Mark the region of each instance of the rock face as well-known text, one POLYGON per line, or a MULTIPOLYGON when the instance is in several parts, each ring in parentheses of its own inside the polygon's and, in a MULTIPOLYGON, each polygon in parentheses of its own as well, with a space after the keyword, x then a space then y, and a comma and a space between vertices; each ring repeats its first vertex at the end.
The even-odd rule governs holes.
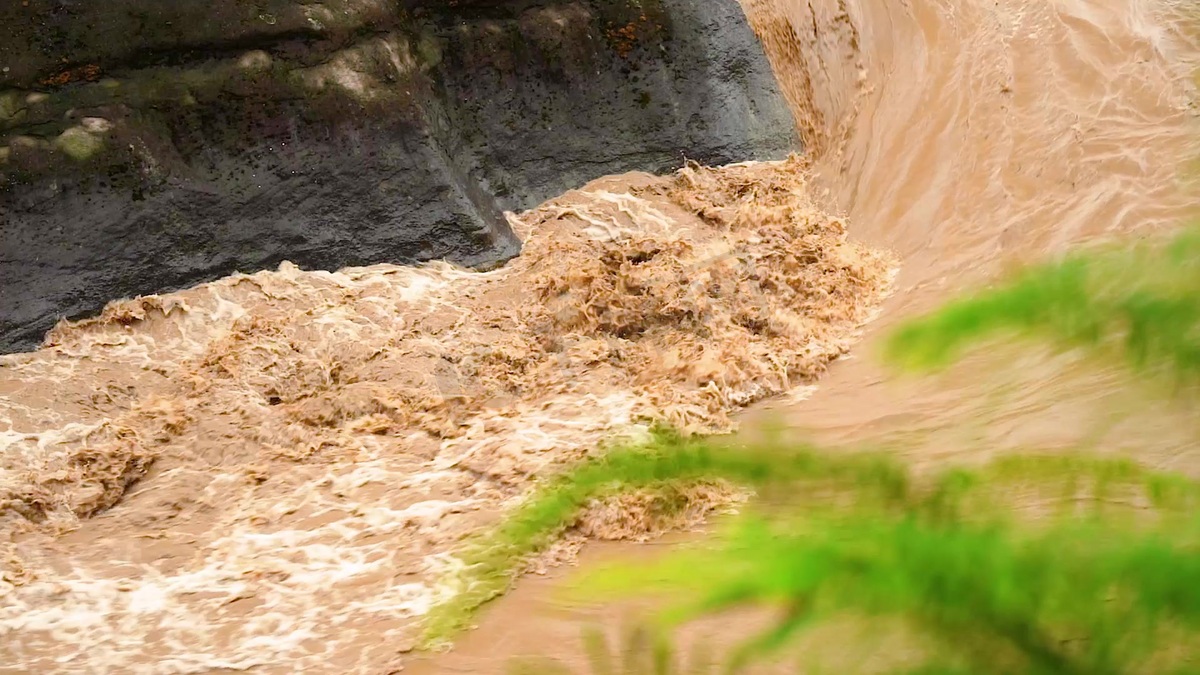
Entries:
POLYGON ((633 170, 664 171, 678 166, 685 156, 707 163, 779 158, 798 147, 792 119, 736 0, 287 0, 180 2, 149 0, 29 0, 0 6, 0 352, 32 348, 55 321, 95 313, 110 299, 180 288, 231 273, 273 267, 284 259, 317 269, 444 258, 467 265, 490 265, 513 256, 519 245, 503 218, 503 210, 524 208, 604 174, 633 170))

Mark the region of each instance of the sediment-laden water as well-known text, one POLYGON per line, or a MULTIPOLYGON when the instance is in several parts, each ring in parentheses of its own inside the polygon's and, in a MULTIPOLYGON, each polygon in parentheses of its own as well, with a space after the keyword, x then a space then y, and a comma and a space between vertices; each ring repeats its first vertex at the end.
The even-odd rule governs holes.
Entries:
MULTIPOLYGON (((388 672, 404 663, 422 613, 450 591, 438 585, 462 537, 488 525, 539 476, 593 451, 600 440, 659 419, 699 431, 726 431, 738 409, 773 399, 789 424, 834 441, 903 436, 916 459, 939 463, 987 447, 1076 444, 1118 374, 1077 375, 1070 355, 1016 354, 998 404, 970 366, 933 381, 897 384, 867 356, 878 330, 1021 261, 1049 257, 1091 240, 1159 233, 1189 216, 1193 199, 1181 166, 1195 154, 1194 27, 1186 6, 1154 0, 958 1, 746 0, 745 7, 788 97, 810 152, 805 159, 685 171, 664 179, 637 174, 605 178, 512 219, 525 251, 504 269, 478 274, 440 265, 307 272, 292 268, 227 278, 177 293, 114 303, 96 320, 56 327, 39 352, 0 357, 0 524, 5 532, 0 641, 13 672, 388 672), (882 306, 858 358, 836 363, 882 306), (819 381, 815 395, 802 403, 771 398, 819 381), (990 420, 988 431, 965 435, 957 421, 976 415, 990 420)), ((1136 441, 1152 462, 1194 472, 1200 459, 1177 432, 1184 411, 1157 410, 1106 433, 1116 448, 1136 441)), ((497 651, 455 655, 470 672, 503 672, 497 651)), ((507 629, 543 636, 553 619, 509 616, 507 629)))

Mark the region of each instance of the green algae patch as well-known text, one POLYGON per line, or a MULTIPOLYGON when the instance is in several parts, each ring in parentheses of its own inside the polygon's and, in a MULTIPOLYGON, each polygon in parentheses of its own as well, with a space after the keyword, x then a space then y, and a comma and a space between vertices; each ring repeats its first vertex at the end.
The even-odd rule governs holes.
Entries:
POLYGON ((77 161, 83 162, 93 157, 103 149, 105 144, 103 139, 79 127, 73 127, 66 130, 55 139, 54 146, 58 149, 77 161))

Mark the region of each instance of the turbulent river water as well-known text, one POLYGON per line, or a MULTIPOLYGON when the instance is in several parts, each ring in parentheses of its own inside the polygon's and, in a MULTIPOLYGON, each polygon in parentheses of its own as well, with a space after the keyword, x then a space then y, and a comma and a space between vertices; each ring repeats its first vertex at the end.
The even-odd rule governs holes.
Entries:
MULTIPOLYGON (((738 417, 747 430, 764 420, 791 430, 791 434, 832 444, 883 443, 919 466, 981 461, 1006 450, 1072 448, 1131 454, 1155 466, 1200 476, 1200 450, 1193 441, 1200 424, 1195 411, 1137 399, 1121 372, 1097 367, 1076 355, 1026 346, 985 348, 936 378, 898 378, 872 357, 877 338, 896 322, 997 277, 1015 264, 1052 258, 1080 245, 1154 236, 1195 218, 1197 202, 1190 165, 1197 156, 1196 64, 1200 53, 1200 12, 1192 3, 1150 0, 745 0, 744 5, 780 79, 814 157, 812 187, 824 208, 846 215, 852 238, 895 253, 901 263, 893 292, 849 359, 838 362, 804 401, 775 400, 756 405, 738 417)), ((618 640, 621 626, 647 608, 640 603, 563 605, 560 581, 535 578, 504 599, 453 652, 418 666, 417 672, 504 672, 501 657, 546 655, 588 672, 580 626, 599 622, 618 640)), ((756 616, 725 616, 693 624, 680 638, 681 649, 730 647, 754 631, 756 616)), ((652 550, 608 544, 584 561, 652 554, 652 550)), ((871 669, 869 657, 851 654, 854 665, 871 669)), ((820 636, 804 648, 819 649, 820 636)))
MULTIPOLYGON (((745 0, 744 6, 794 110, 808 149, 806 158, 709 170, 693 167, 674 177, 608 177, 512 219, 525 242, 523 255, 502 270, 479 274, 436 265, 414 270, 383 265, 323 274, 294 269, 235 276, 174 294, 112 304, 99 319, 55 328, 40 351, 0 358, 0 524, 4 529, 0 615, 0 670, 7 672, 392 672, 406 662, 422 613, 454 589, 443 584, 462 536, 487 526, 540 475, 586 454, 608 434, 634 432, 650 417, 707 432, 771 415, 824 441, 887 438, 918 463, 969 460, 1008 448, 1096 445, 1115 451, 1134 447, 1154 464, 1200 473, 1200 455, 1188 439, 1194 413, 1120 399, 1119 373, 1082 369, 1073 355, 1031 350, 981 354, 939 378, 897 382, 870 357, 874 338, 891 323, 996 275, 1015 262, 1047 258, 1088 242, 1164 232, 1194 214, 1186 163, 1196 156, 1194 70, 1200 49, 1190 3, 1158 0, 745 0)), ((537 649, 560 655, 575 649, 564 616, 529 613, 527 603, 502 604, 481 630, 450 655, 421 664, 432 672, 503 672, 505 655, 537 649)))

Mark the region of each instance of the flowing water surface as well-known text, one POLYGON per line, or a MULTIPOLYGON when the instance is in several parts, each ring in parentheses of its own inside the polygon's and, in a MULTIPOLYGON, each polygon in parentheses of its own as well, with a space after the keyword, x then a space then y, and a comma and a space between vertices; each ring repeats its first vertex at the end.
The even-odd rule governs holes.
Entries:
MULTIPOLYGON (((522 256, 503 269, 481 274, 435 265, 412 269, 384 265, 324 274, 294 268, 232 277, 176 293, 115 303, 96 320, 58 326, 38 352, 0 357, 0 572, 0 672, 391 672, 408 663, 421 615, 455 589, 444 585, 461 538, 486 527, 538 477, 586 454, 611 433, 637 433, 650 418, 709 432, 771 416, 808 435, 834 443, 884 439, 921 464, 976 460, 1009 448, 1094 446, 1132 452, 1155 465, 1200 474, 1193 412, 1131 400, 1120 373, 1085 368, 1075 356, 1030 349, 983 353, 938 378, 898 381, 871 357, 878 336, 891 324, 1023 262, 1053 257, 1079 244, 1165 232, 1194 214, 1185 164, 1196 155, 1194 76, 1200 31, 1188 3, 1151 0, 745 0, 744 6, 791 103, 809 151, 803 160, 685 171, 674 178, 633 175, 605 178, 513 219, 526 244, 522 256)), ((415 664, 429 672, 503 672, 507 655, 538 653, 579 659, 578 618, 613 616, 613 608, 556 609, 539 581, 519 584, 452 653, 415 664)))

